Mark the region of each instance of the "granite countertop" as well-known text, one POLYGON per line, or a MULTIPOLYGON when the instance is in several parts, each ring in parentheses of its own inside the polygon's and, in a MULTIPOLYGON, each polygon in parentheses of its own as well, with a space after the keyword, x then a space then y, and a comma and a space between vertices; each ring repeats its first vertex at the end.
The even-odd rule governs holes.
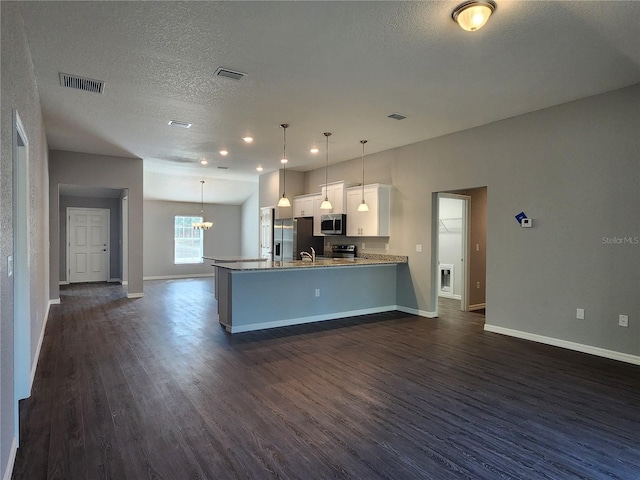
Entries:
POLYGON ((212 256, 214 257, 206 256, 201 257, 206 260, 211 260, 217 263, 225 263, 248 262, 259 262, 266 260, 263 258, 253 257, 231 256, 212 256))
MULTIPOLYGON (((407 257, 403 256, 380 255, 381 258, 365 258, 359 257, 354 259, 334 258, 317 258, 315 262, 305 260, 283 261, 273 261, 269 260, 255 261, 241 261, 216 264, 217 267, 237 271, 277 270, 288 269, 323 268, 328 267, 345 267, 392 264, 407 263, 407 257)), ((370 254, 369 257, 374 256, 370 254)))

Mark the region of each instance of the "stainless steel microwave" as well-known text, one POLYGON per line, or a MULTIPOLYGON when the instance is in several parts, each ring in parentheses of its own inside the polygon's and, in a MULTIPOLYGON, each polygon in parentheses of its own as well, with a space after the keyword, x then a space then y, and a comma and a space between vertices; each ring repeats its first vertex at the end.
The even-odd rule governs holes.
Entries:
POLYGON ((327 214, 321 216, 321 233, 327 235, 346 235, 346 214, 327 214))

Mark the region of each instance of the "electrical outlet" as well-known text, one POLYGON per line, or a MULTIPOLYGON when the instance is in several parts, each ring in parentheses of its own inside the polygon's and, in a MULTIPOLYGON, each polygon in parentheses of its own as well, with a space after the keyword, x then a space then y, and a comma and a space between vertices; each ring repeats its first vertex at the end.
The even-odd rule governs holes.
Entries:
POLYGON ((476 247, 476 251, 479 251, 479 245, 477 242, 476 247))
POLYGON ((319 297, 320 295, 320 289, 315 289, 315 297, 319 297))
POLYGON ((8 256, 7 261, 7 269, 8 277, 11 277, 13 274, 13 258, 12 256, 8 256))
POLYGON ((576 318, 579 319, 583 320, 585 317, 585 313, 584 309, 580 308, 577 308, 576 313, 576 318))
POLYGON ((388 251, 389 249, 389 244, 387 243, 385 243, 385 250, 388 251))
POLYGON ((626 315, 619 315, 619 326, 624 327, 628 327, 628 316, 626 315))
POLYGON ((365 243, 362 243, 361 245, 361 249, 365 249, 365 243))
POLYGON ((477 285, 478 290, 480 287, 480 283, 478 280, 477 285))

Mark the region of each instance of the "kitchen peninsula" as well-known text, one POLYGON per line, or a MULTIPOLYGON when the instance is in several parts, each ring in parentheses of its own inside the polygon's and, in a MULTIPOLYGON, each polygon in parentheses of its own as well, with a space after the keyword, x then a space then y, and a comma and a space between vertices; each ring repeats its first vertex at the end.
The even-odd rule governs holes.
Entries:
POLYGON ((314 261, 256 261, 215 263, 215 289, 220 323, 231 333, 236 333, 395 310, 396 306, 396 288, 397 268, 408 261, 406 256, 368 255, 368 258, 345 259, 318 259, 314 261))

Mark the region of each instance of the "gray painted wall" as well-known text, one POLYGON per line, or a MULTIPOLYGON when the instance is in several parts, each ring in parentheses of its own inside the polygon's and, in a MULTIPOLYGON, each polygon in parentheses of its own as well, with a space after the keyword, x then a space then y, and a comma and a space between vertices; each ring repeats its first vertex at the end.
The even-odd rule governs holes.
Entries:
MULTIPOLYGON (((202 264, 177 265, 173 264, 174 254, 174 216, 179 215, 200 215, 201 205, 194 203, 146 200, 144 204, 145 213, 144 220, 144 277, 194 275, 214 274, 210 261, 206 261, 202 264)), ((204 204, 204 219, 213 222, 213 227, 209 230, 204 232, 204 256, 237 256, 241 254, 241 243, 242 207, 232 205, 204 204)))
POLYGON ((29 143, 28 161, 29 181, 29 214, 27 219, 16 219, 30 222, 30 268, 29 274, 31 314, 30 322, 31 344, 30 352, 33 369, 37 361, 36 355, 48 308, 49 290, 48 286, 49 268, 48 188, 47 177, 48 151, 35 77, 22 19, 18 5, 2 2, 1 29, 1 87, 0 148, 0 385, 0 476, 7 471, 15 429, 14 418, 18 409, 14 402, 14 354, 13 277, 8 277, 7 257, 13 254, 13 196, 12 109, 17 109, 24 125, 29 143))
POLYGON ((58 186, 62 184, 120 189, 127 188, 128 194, 129 216, 128 214, 129 255, 128 290, 129 294, 141 294, 143 290, 143 165, 142 159, 107 156, 83 153, 51 150, 49 160, 50 246, 50 251, 57 253, 51 256, 50 292, 51 298, 59 298, 60 246, 60 213, 58 186))
MULTIPOLYGON (((640 248, 637 244, 605 244, 603 238, 640 237, 640 190, 636 186, 640 175, 640 84, 630 87, 519 116, 476 128, 366 156, 366 182, 392 183, 392 221, 389 254, 409 255, 409 267, 404 274, 399 272, 398 304, 427 312, 435 311, 432 295, 432 192, 450 191, 487 185, 487 243, 486 324, 497 326, 634 355, 640 355, 640 248), (534 228, 522 229, 513 217, 523 209, 534 221, 534 228), (629 328, 617 327, 618 314, 629 314, 629 328), (576 307, 585 308, 586 320, 575 320, 576 307), (416 253, 416 244, 423 244, 423 253, 416 253)), ((359 158, 331 166, 328 180, 357 182, 361 174, 359 158)), ((323 180, 324 168, 305 174, 305 192, 313 192, 323 180)), ((367 247, 383 248, 384 241, 366 239, 367 247)))
POLYGON ((121 202, 120 198, 102 198, 88 197, 60 196, 60 230, 59 243, 60 247, 59 254, 59 269, 60 281, 67 281, 66 255, 67 229, 68 219, 66 215, 66 208, 71 207, 93 208, 108 209, 110 212, 110 256, 109 261, 110 269, 109 271, 110 279, 121 279, 121 257, 120 252, 121 248, 120 244, 121 238, 121 220, 120 216, 121 202))
POLYGON ((260 246, 259 243, 259 217, 260 213, 259 208, 259 191, 257 188, 255 194, 245 201, 242 206, 241 245, 241 255, 244 257, 259 257, 260 246))

